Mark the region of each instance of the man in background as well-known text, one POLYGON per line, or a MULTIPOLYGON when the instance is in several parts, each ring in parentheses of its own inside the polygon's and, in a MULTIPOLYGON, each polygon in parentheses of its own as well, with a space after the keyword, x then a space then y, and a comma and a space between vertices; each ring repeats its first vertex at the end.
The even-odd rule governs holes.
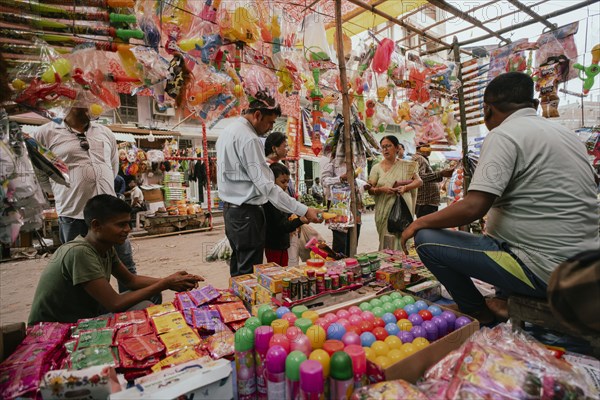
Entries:
POLYGON ((320 183, 320 178, 316 177, 313 184, 311 188, 311 194, 315 200, 319 204, 323 204, 324 196, 324 192, 323 188, 320 183))
POLYGON ((431 153, 430 147, 426 145, 419 145, 416 147, 417 153, 411 158, 419 164, 419 175, 423 182, 423 186, 418 190, 416 206, 416 214, 417 218, 430 214, 437 211, 440 204, 440 189, 438 183, 442 181, 444 177, 451 177, 454 169, 447 169, 440 171, 434 172, 429 162, 429 157, 431 153))

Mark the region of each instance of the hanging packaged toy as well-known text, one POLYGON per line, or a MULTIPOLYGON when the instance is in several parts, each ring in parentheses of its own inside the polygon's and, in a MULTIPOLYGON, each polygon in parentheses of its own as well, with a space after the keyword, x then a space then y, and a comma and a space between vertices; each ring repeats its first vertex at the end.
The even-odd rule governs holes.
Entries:
POLYGON ((560 100, 557 94, 558 83, 562 81, 568 72, 569 61, 563 56, 559 57, 553 57, 546 63, 540 66, 538 72, 538 79, 536 82, 535 88, 540 92, 540 102, 543 113, 543 117, 548 118, 559 117, 558 106, 560 100))
MULTIPOLYGON (((536 67, 539 67, 553 57, 558 57, 563 56, 568 60, 576 60, 578 56, 574 35, 578 32, 579 22, 577 21, 552 31, 543 33, 538 39, 535 44, 537 49, 535 53, 536 67)), ((562 79, 565 81, 573 79, 577 77, 578 71, 569 66, 568 70, 562 79)))
POLYGON ((354 226, 354 220, 350 208, 350 186, 346 184, 336 184, 331 187, 331 194, 332 200, 329 212, 336 214, 336 217, 326 221, 329 225, 331 229, 345 229, 354 226))

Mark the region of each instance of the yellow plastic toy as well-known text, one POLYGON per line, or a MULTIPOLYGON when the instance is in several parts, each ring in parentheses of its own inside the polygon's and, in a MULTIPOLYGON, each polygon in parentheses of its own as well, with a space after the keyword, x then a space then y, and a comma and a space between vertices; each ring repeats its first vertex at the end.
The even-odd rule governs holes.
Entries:
POLYGON ((183 50, 187 52, 188 52, 196 48, 196 46, 201 47, 205 44, 203 38, 199 37, 200 38, 192 38, 180 40, 177 45, 183 50))
POLYGON ((388 94, 389 93, 389 89, 387 87, 381 86, 377 88, 377 94, 378 100, 379 102, 383 102, 388 94))
POLYGON ((49 68, 42 74, 41 78, 43 82, 50 83, 55 83, 55 72, 62 78, 69 74, 72 68, 70 61, 64 58, 59 58, 51 64, 49 68))
POLYGON ((229 15, 223 23, 221 29, 221 35, 226 39, 235 42, 243 42, 247 44, 253 44, 258 38, 258 18, 245 7, 238 7, 234 12, 233 16, 229 15))

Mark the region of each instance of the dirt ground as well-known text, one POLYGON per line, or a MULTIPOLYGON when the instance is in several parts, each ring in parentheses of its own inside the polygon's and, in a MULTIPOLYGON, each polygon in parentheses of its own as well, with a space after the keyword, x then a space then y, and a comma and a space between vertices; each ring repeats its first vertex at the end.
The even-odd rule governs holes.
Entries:
MULTIPOLYGON (((132 240, 135 261, 137 265, 138 274, 157 277, 163 277, 180 270, 202 275, 207 282, 218 288, 228 288, 229 267, 225 261, 206 262, 205 258, 215 244, 225 236, 223 228, 218 228, 212 231, 157 238, 141 239, 132 240)), ((48 257, 27 260, 1 263, 0 268, 0 325, 8 324, 27 320, 35 290, 41 274, 48 261, 48 257)), ((378 245, 378 238, 372 212, 363 216, 363 221, 358 248, 358 253, 376 250, 378 245)), ((331 231, 323 225, 316 225, 312 225, 330 244, 332 239, 331 231)), ((173 299, 174 293, 166 290, 163 294, 163 300, 167 302, 173 299)), ((112 284, 116 287, 114 278, 112 284)))

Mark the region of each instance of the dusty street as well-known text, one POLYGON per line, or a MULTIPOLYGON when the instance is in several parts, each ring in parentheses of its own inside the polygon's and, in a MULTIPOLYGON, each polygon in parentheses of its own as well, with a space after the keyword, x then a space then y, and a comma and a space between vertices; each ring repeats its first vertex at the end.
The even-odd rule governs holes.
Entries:
MULTIPOLYGON (((144 239, 136 239, 132 241, 134 256, 139 274, 157 277, 165 276, 180 270, 184 270, 204 276, 207 282, 218 288, 228 288, 229 268, 225 261, 206 262, 205 258, 214 244, 225 237, 224 228, 218 228, 210 232, 195 233, 158 238, 144 239)), ((35 259, 4 263, 0 264, 0 325, 23 321, 27 320, 34 293, 41 273, 48 262, 48 258, 39 258, 35 259)), ((358 253, 376 250, 378 245, 378 238, 373 218, 373 212, 363 215, 363 221, 358 248, 358 253)), ((330 244, 332 239, 331 231, 323 225, 311 224, 330 244)), ((172 300, 174 292, 167 291, 162 293, 164 301, 172 300)), ((116 282, 113 278, 113 283, 116 288, 116 282)))

